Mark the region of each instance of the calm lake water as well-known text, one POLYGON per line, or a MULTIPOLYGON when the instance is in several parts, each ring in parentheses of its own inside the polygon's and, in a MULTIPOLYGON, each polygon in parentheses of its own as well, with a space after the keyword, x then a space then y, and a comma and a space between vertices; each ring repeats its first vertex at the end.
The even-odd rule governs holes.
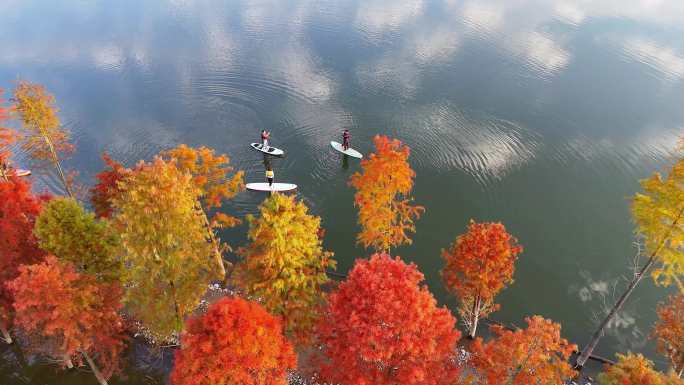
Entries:
MULTIPOLYGON (((414 244, 396 251, 406 260, 417 263, 440 302, 456 308, 440 283, 440 251, 464 230, 469 220, 502 221, 526 248, 517 265, 516 282, 499 297, 502 309, 491 317, 522 326, 526 315, 539 314, 562 323, 564 336, 582 346, 587 340, 605 303, 612 302, 614 282, 627 275, 634 251, 628 199, 639 188, 638 180, 669 164, 684 124, 684 1, 454 0, 280 0, 54 1, 4 0, 0 2, 0 87, 11 88, 18 77, 45 84, 57 97, 63 122, 72 132, 78 151, 66 164, 80 173, 80 182, 88 184, 103 166, 98 155, 105 150, 128 165, 179 144, 205 145, 230 155, 235 166, 246 171, 246 181, 263 181, 262 157, 247 146, 265 127, 272 131, 272 144, 287 150, 287 157, 272 161, 278 181, 298 183, 300 196, 324 222, 327 249, 334 250, 342 273, 367 252, 355 246, 356 216, 347 177, 360 168, 356 160, 345 161, 328 146, 344 128, 351 128, 354 147, 368 154, 374 134, 384 134, 401 139, 412 148, 411 162, 417 174, 414 198, 428 209, 417 225, 414 244)), ((667 289, 654 287, 650 281, 643 282, 596 352, 609 358, 617 351, 641 351, 664 365, 648 340, 656 303, 667 295, 667 289)), ((21 368, 10 348, 1 347, 0 384, 95 384, 89 373, 57 374, 55 367, 41 362, 21 368)), ((162 373, 132 366, 114 384, 163 384, 162 373)), ((240 217, 254 212, 263 195, 245 192, 224 209, 240 217)), ((223 234, 234 246, 245 242, 244 226, 223 234)), ((35 177, 41 184, 57 190, 56 179, 51 175, 35 177)))

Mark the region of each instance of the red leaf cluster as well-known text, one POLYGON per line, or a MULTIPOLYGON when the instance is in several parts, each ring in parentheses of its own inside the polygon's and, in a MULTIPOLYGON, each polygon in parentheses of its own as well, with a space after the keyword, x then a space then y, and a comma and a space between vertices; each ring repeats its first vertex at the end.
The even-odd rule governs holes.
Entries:
POLYGON ((103 153, 102 158, 108 168, 96 175, 97 183, 90 189, 91 199, 96 215, 101 218, 110 218, 113 212, 112 203, 111 205, 112 198, 120 194, 121 192, 118 182, 122 181, 128 171, 122 164, 110 157, 107 153, 103 153))
POLYGON ((108 378, 119 369, 119 356, 124 347, 123 321, 118 313, 122 306, 120 300, 123 290, 116 284, 104 284, 97 282, 95 277, 77 272, 73 264, 60 262, 53 256, 49 255, 43 263, 19 267, 19 277, 7 284, 15 298, 14 306, 16 314, 15 324, 40 341, 32 349, 60 360, 67 356, 77 363, 82 364, 81 352, 85 352, 98 357, 104 377, 108 378))
POLYGON ((456 320, 446 308, 438 308, 435 299, 425 286, 421 286, 424 277, 413 264, 407 265, 398 258, 392 259, 388 254, 375 254, 368 260, 358 260, 346 280, 330 295, 329 303, 316 330, 323 349, 317 363, 322 378, 331 383, 362 385, 410 385, 414 384, 431 385, 452 383, 460 371, 454 359, 460 334, 455 328, 456 320))
POLYGON ((4 284, 18 277, 20 265, 39 263, 44 257, 44 252, 39 249, 37 240, 33 233, 34 224, 41 210, 42 203, 47 200, 48 196, 37 196, 31 193, 31 185, 26 180, 11 176, 8 181, 0 181, 0 324, 7 328, 11 325, 13 310, 12 305, 14 301, 14 297, 4 284))
POLYGON ((181 349, 176 352, 174 367, 170 377, 170 384, 176 385, 286 385, 287 370, 296 368, 296 357, 292 346, 283 335, 283 326, 281 320, 271 315, 259 304, 238 298, 224 298, 211 305, 204 315, 188 320, 181 342, 181 349))
POLYGON ((484 344, 481 338, 475 340, 471 346, 472 357, 471 362, 481 380, 475 384, 501 384, 518 385, 541 384, 561 384, 575 375, 574 371, 568 363, 569 357, 577 347, 561 337, 560 332, 561 328, 558 324, 539 316, 525 319, 528 325, 527 329, 510 331, 498 326, 492 328, 492 332, 496 337, 484 344))

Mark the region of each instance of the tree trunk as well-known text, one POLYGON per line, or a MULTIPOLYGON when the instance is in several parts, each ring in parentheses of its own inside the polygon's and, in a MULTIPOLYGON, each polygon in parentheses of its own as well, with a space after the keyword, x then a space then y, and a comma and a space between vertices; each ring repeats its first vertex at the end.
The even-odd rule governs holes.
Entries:
POLYGON ((176 290, 175 286, 173 282, 174 281, 169 281, 169 283, 172 289, 173 300, 174 302, 174 307, 176 318, 177 330, 179 331, 183 329, 182 318, 180 312, 180 307, 177 301, 176 290))
POLYGON ((83 351, 82 354, 88 363, 96 378, 101 385, 108 385, 107 381, 99 370, 96 365, 92 359, 87 353, 88 352, 83 351))
POLYGON ((13 342, 12 338, 8 330, 3 326, 1 327, 0 328, 0 332, 1 332, 4 339, 7 344, 12 344, 13 342))
POLYGON ((73 369, 74 367, 73 363, 69 355, 65 354, 63 357, 65 364, 68 369, 73 369))
POLYGON ((47 135, 43 134, 44 139, 49 148, 52 155, 54 164, 58 171, 60 177, 64 185, 66 191, 70 198, 74 198, 74 196, 64 173, 58 156, 51 141, 47 135))
POLYGON ((641 280, 655 262, 657 258, 654 252, 650 257, 646 264, 640 270, 631 281, 627 289, 618 300, 609 313, 601 323, 587 345, 582 350, 576 361, 575 368, 581 370, 593 352, 599 341, 603 335, 607 326, 615 317, 641 280))
POLYGON ((222 255, 220 251, 218 240, 216 238, 206 213, 203 208, 200 206, 196 208, 199 212, 203 220, 208 233, 209 239, 214 249, 214 257, 219 269, 219 272, 221 280, 225 280, 226 274, 225 266, 224 265, 222 255))
POLYGON ((470 340, 475 338, 478 325, 481 308, 481 298, 478 296, 476 296, 473 301, 472 314, 472 322, 470 327, 469 336, 470 340))

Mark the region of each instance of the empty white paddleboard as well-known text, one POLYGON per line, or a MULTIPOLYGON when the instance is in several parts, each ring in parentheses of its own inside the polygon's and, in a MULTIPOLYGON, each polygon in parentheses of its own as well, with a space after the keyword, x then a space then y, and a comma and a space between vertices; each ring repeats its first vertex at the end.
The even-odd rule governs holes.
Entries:
POLYGON ((267 183, 247 183, 245 187, 249 190, 260 191, 272 192, 270 191, 276 191, 280 192, 285 191, 289 191, 293 190, 297 188, 297 184, 285 183, 275 183, 271 186, 267 183))
POLYGON ((348 155, 357 158, 363 158, 363 155, 359 152, 351 148, 350 148, 345 151, 342 144, 334 141, 329 142, 333 148, 338 151, 346 155, 348 155))
POLYGON ((23 177, 31 175, 31 171, 30 170, 22 169, 16 169, 15 172, 17 177, 23 177))
POLYGON ((267 154, 279 156, 284 154, 284 151, 280 149, 270 146, 269 146, 267 150, 264 150, 261 143, 251 143, 251 147, 259 151, 267 154))

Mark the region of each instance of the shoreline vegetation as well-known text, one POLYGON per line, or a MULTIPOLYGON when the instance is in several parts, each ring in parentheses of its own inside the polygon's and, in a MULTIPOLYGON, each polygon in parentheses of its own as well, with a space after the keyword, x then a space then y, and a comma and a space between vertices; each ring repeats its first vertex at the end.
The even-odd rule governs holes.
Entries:
POLYGON ((438 305, 417 266, 391 253, 398 247, 409 243, 424 209, 412 197, 415 174, 409 163, 410 148, 399 140, 376 135, 373 151, 350 178, 360 230, 356 241, 367 250, 346 275, 336 271, 334 252, 323 249, 324 225, 295 194, 270 193, 259 206, 257 215, 247 215, 247 244, 236 246, 221 241, 218 231, 236 226, 244 220, 221 211, 224 204, 245 189, 244 173, 233 168, 229 157, 206 147, 192 148, 183 144, 129 167, 103 153, 104 167, 93 186, 79 186, 74 173, 62 168, 62 161, 75 151, 67 128, 61 125, 55 99, 42 85, 19 81, 9 102, 0 99, 0 164, 4 165, 0 186, 0 329, 3 343, 11 344, 20 369, 27 365, 24 355, 51 362, 61 368, 88 367, 100 385, 121 374, 126 362, 146 354, 174 354, 173 364, 158 369, 171 385, 222 384, 255 384, 500 385, 586 383, 581 371, 589 358, 606 365, 598 380, 600 384, 683 385, 684 357, 684 162, 681 150, 668 172, 642 181, 642 190, 632 198, 631 209, 644 263, 636 267, 630 284, 583 348, 563 338, 560 324, 536 314, 525 317, 526 327, 506 327, 490 318, 499 308, 495 297, 514 281, 516 260, 524 257, 524 240, 518 241, 502 223, 472 221, 442 251, 444 266, 441 272, 444 286, 458 301, 457 310, 438 305), (659 373, 645 357, 628 351, 613 360, 592 355, 605 330, 643 278, 650 276, 658 285, 679 287, 679 292, 659 305, 652 336, 671 368, 659 373), (52 170, 59 174, 62 191, 35 194, 30 179, 14 176, 11 161, 14 142, 22 146, 35 171, 52 170), (478 337, 478 324, 489 325, 489 338, 478 337), (19 130, 3 129, 3 122, 12 119, 18 122, 19 130))

